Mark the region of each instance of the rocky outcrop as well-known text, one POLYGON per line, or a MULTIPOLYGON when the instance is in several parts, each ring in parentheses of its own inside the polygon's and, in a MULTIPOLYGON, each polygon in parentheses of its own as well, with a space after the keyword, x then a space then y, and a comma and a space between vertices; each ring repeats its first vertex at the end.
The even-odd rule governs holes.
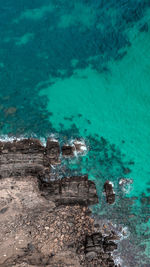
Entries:
POLYGON ((88 176, 67 177, 60 180, 51 181, 51 168, 55 165, 60 163, 60 155, 62 150, 57 140, 53 139, 48 139, 45 147, 37 139, 25 139, 20 141, 8 142, 0 142, 0 229, 0 249, 1 253, 0 258, 0 267, 24 267, 39 266, 60 267, 100 266, 104 267, 115 266, 112 258, 110 252, 116 249, 116 244, 112 241, 107 239, 100 233, 95 233, 94 225, 94 221, 90 216, 90 209, 86 206, 98 203, 98 199, 94 182, 88 180, 88 176))
POLYGON ((75 156, 75 151, 82 154, 82 152, 85 148, 85 144, 83 142, 75 141, 72 145, 64 144, 61 147, 57 139, 52 138, 48 138, 47 141, 46 146, 42 145, 42 143, 37 139, 29 138, 31 139, 15 140, 12 142, 8 141, 8 142, 0 142, 0 163, 1 169, 0 178, 11 177, 15 176, 19 177, 31 175, 32 176, 37 176, 40 172, 42 176, 45 175, 50 179, 51 175, 50 174, 52 165, 56 165, 61 163, 61 157, 59 156, 66 157, 71 157, 75 156))
POLYGON ((50 173, 51 165, 52 164, 57 164, 59 163, 59 159, 60 149, 58 141, 53 141, 52 139, 48 139, 47 142, 46 147, 43 146, 39 140, 35 139, 22 139, 24 140, 9 142, 0 142, 0 163, 1 169, 0 174, 0 178, 11 177, 16 176, 16 177, 20 176, 21 177, 30 175, 33 176, 37 176, 39 172, 46 173, 50 173))
POLYGON ((88 150, 87 149, 85 142, 83 140, 79 140, 75 139, 77 140, 71 140, 73 141, 69 144, 64 144, 62 147, 62 155, 65 157, 72 157, 77 154, 84 154, 84 152, 88 150))
POLYGON ((104 185, 104 189, 106 196, 106 200, 108 204, 113 204, 115 201, 115 193, 114 192, 112 183, 110 181, 106 181, 104 185))
POLYGON ((71 145, 66 144, 62 146, 62 155, 66 157, 73 157, 74 155, 75 147, 71 145))
POLYGON ((64 179, 54 181, 46 182, 41 181, 39 184, 39 188, 42 192, 42 195, 49 199, 53 201, 58 205, 73 205, 77 204, 86 206, 98 203, 98 197, 96 192, 96 188, 94 182, 88 180, 88 176, 86 175, 84 176, 77 176, 66 178, 62 178, 64 179))
POLYGON ((112 241, 111 242, 111 237, 105 237, 100 233, 93 233, 92 235, 88 236, 86 236, 85 245, 84 244, 85 250, 85 256, 87 260, 91 261, 91 260, 97 264, 97 266, 115 266, 111 253, 112 252, 116 249, 117 249, 117 244, 112 241))
POLYGON ((46 147, 44 153, 44 166, 48 166, 49 168, 49 164, 56 164, 60 163, 59 156, 60 158, 60 146, 58 141, 54 139, 48 139, 46 145, 46 147))
POLYGON ((74 139, 73 144, 77 153, 82 153, 86 151, 87 151, 87 147, 84 141, 82 140, 75 140, 74 139))

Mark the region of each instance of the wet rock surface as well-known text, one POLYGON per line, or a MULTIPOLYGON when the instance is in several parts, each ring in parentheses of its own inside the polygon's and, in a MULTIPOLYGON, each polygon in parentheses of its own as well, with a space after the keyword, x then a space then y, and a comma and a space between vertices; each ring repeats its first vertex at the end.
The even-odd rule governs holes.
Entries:
POLYGON ((66 144, 62 146, 62 155, 66 157, 70 156, 69 157, 71 156, 72 158, 74 156, 74 152, 75 150, 74 146, 66 144))
POLYGON ((106 195, 106 199, 107 203, 112 204, 115 202, 115 194, 113 190, 113 186, 111 182, 110 181, 106 181, 104 185, 104 190, 106 195))
POLYGON ((98 201, 95 185, 92 181, 89 181, 87 175, 83 176, 70 177, 55 181, 51 181, 51 164, 58 164, 60 161, 60 147, 57 140, 48 140, 45 148, 38 140, 32 139, 11 142, 0 142, 0 230, 0 267, 17 266, 17 267, 44 266, 56 267, 101 266, 115 266, 111 253, 117 246, 111 236, 95 232, 94 221, 91 217, 88 205, 96 204, 98 201))

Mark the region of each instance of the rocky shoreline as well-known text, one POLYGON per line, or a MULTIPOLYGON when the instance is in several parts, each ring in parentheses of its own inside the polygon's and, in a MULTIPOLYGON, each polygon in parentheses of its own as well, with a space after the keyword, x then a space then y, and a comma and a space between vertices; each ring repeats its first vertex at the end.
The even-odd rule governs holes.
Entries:
MULTIPOLYGON (((95 222, 91 217, 91 212, 88 206, 98 203, 98 198, 94 182, 89 180, 87 175, 82 176, 66 177, 62 179, 51 180, 51 172, 54 166, 61 163, 61 157, 72 157, 75 150, 80 153, 83 146, 79 141, 72 145, 65 144, 61 146, 57 140, 49 138, 45 147, 38 139, 26 139, 10 142, 0 142, 0 229, 0 249, 1 253, 0 258, 0 267, 14 266, 21 267, 41 266, 58 267, 77 267, 81 266, 90 267, 95 266, 108 267, 116 267, 113 259, 112 252, 118 248, 115 241, 119 239, 114 232, 108 229, 105 235, 106 225, 100 225, 103 231, 99 231, 95 222)), ((111 184, 107 181, 104 186, 107 204, 112 204, 115 200, 115 195, 111 184)))

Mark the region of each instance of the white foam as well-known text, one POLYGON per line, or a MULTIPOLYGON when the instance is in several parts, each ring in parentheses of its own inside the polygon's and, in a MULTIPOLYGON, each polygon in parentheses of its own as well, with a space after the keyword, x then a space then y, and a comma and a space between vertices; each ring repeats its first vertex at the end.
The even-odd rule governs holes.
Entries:
POLYGON ((50 140, 54 142, 58 142, 58 140, 56 138, 50 137, 50 140))
POLYGON ((116 259, 114 256, 114 261, 116 265, 120 264, 121 266, 123 262, 121 258, 120 257, 116 257, 116 259))
POLYGON ((132 188, 132 186, 131 186, 133 182, 133 180, 131 179, 122 178, 121 180, 120 178, 119 185, 120 185, 123 192, 127 194, 129 194, 131 192, 132 188))
POLYGON ((78 154, 75 148, 73 152, 75 157, 78 157, 78 154))
POLYGON ((14 141, 19 141, 27 138, 23 136, 17 137, 15 137, 11 136, 13 137, 8 137, 8 135, 3 135, 1 136, 0 137, 0 141, 3 142, 11 142, 12 143, 14 141))
MULTIPOLYGON (((11 142, 12 143, 14 141, 20 141, 24 139, 28 139, 28 137, 24 136, 17 137, 13 136, 12 137, 8 137, 8 135, 3 135, 1 136, 0 137, 0 141, 3 142, 11 142)), ((44 137, 40 137, 39 139, 41 143, 45 148, 46 146, 46 139, 44 137)), ((35 138, 39 138, 37 136, 33 135, 30 137, 33 138, 34 139, 35 138)))
POLYGON ((51 163, 51 167, 54 169, 57 169, 52 165, 51 163))
POLYGON ((113 189, 114 187, 114 186, 113 182, 109 181, 108 183, 112 185, 113 189))
POLYGON ((116 223, 112 223, 112 222, 107 220, 106 223, 104 220, 104 224, 109 224, 109 228, 110 227, 115 231, 118 236, 119 236, 120 240, 117 241, 117 240, 114 242, 121 242, 119 241, 127 238, 128 238, 130 234, 130 232, 127 226, 124 226, 120 224, 117 225, 116 223))
POLYGON ((52 138, 51 141, 56 142, 58 142, 58 140, 54 138, 52 138))
POLYGON ((85 155, 87 151, 88 150, 84 140, 83 139, 81 140, 76 140, 72 139, 70 142, 70 144, 74 146, 75 150, 74 148, 74 156, 78 156, 78 154, 80 154, 85 155), (80 146, 78 151, 76 148, 76 145, 79 145, 80 146))
POLYGON ((119 185, 130 184, 134 183, 133 182, 133 180, 128 178, 129 179, 125 178, 121 178, 119 182, 119 185))
MULTIPOLYGON (((70 144, 65 144, 65 146, 70 146, 70 144)), ((72 147, 73 147, 73 146, 72 145, 72 147)))
POLYGON ((131 192, 132 188, 129 184, 126 188, 124 187, 123 186, 122 190, 124 193, 129 194, 131 192))
POLYGON ((82 151, 87 151, 87 149, 86 145, 81 145, 80 148, 82 151))
POLYGON ((52 134, 49 136, 46 137, 51 139, 51 141, 56 142, 58 142, 57 136, 58 138, 57 134, 52 134))
POLYGON ((129 237, 130 233, 130 231, 129 231, 127 226, 123 226, 125 227, 122 227, 122 231, 119 233, 120 239, 121 240, 122 240, 129 237))
POLYGON ((38 138, 40 139, 40 141, 45 148, 46 146, 46 139, 42 137, 38 138))

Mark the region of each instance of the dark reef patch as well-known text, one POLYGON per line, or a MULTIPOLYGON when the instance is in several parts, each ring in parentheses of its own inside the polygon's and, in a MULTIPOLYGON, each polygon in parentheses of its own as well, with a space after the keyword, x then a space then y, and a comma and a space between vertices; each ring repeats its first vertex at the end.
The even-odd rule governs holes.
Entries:
MULTIPOLYGON (((0 129, 1 133, 19 134, 25 134, 37 133, 42 136, 54 130, 50 122, 49 118, 51 114, 47 112, 47 104, 48 100, 46 96, 39 96, 39 91, 46 86, 54 83, 56 78, 61 78, 70 77, 76 68, 84 68, 90 65, 99 72, 108 71, 108 65, 109 60, 121 60, 127 53, 126 49, 131 43, 126 33, 126 29, 142 18, 150 5, 150 1, 144 1, 136 0, 128 1, 122 0, 116 5, 116 1, 110 0, 106 3, 105 1, 77 1, 76 4, 68 1, 69 0, 55 2, 46 0, 43 6, 43 1, 16 1, 15 3, 11 0, 7 0, 1 8, 0 39, 1 39, 0 48, 1 67, 0 84, 0 100, 3 105, 0 109, 0 129), (17 108, 15 115, 9 114, 6 118, 5 110, 14 106, 17 108), (63 26, 63 17, 67 18, 71 14, 73 18, 71 22, 63 26), (86 21, 85 18, 91 11, 91 22, 86 21), (78 10, 82 10, 81 16, 78 15, 78 10), (77 61, 77 64, 72 64, 73 59, 77 61), (55 79, 50 80, 50 75, 55 79)), ((142 31, 148 31, 147 22, 139 28, 142 31)))
POLYGON ((144 23, 139 29, 140 32, 148 32, 149 28, 148 23, 144 23))

